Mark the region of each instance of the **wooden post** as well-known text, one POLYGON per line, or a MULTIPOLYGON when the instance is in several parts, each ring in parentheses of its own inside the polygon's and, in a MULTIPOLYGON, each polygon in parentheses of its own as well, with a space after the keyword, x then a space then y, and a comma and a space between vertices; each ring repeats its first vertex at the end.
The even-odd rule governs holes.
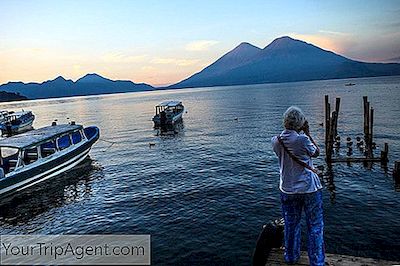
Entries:
POLYGON ((367 123, 366 119, 367 115, 366 117, 367 109, 367 104, 368 100, 367 96, 363 96, 363 100, 364 114, 363 112, 364 116, 364 138, 367 134, 367 129, 366 127, 367 123))
POLYGON ((329 96, 327 95, 325 95, 325 147, 327 147, 328 138, 329 118, 329 114, 330 116, 328 108, 329 102, 329 96))
POLYGON ((341 101, 340 97, 337 97, 336 100, 335 105, 336 103, 335 110, 337 114, 339 113, 340 105, 340 99, 341 101))
POLYGON ((331 118, 329 120, 329 128, 328 132, 329 132, 328 136, 327 149, 327 163, 330 164, 332 160, 333 146, 334 138, 333 133, 334 135, 334 130, 335 122, 337 118, 336 112, 334 111, 333 110, 331 118))
POLYGON ((388 161, 388 143, 386 143, 384 144, 384 148, 381 152, 381 160, 382 164, 386 164, 388 161))
POLYGON ((397 184, 398 183, 400 182, 400 161, 395 161, 394 167, 393 170, 393 176, 397 184))
POLYGON ((365 122, 366 120, 365 130, 366 134, 365 135, 365 140, 367 152, 367 157, 370 158, 371 156, 371 151, 370 134, 369 129, 370 131, 370 103, 368 102, 367 101, 366 105, 365 122))
POLYGON ((371 106, 370 112, 370 116, 369 131, 369 142, 371 143, 369 143, 371 150, 372 153, 372 149, 373 135, 373 130, 374 114, 374 110, 371 106))
POLYGON ((337 121, 338 115, 336 111, 333 111, 332 114, 331 128, 331 132, 332 144, 333 144, 335 137, 336 139, 337 131, 337 121))
POLYGON ((371 103, 367 102, 366 109, 366 114, 365 112, 366 118, 365 117, 366 121, 366 137, 368 141, 369 136, 369 132, 370 116, 369 114, 370 110, 370 104, 371 103))
POLYGON ((338 118, 340 106, 340 99, 341 98, 337 97, 335 103, 335 107, 336 117, 334 123, 335 121, 334 125, 333 136, 335 139, 338 134, 337 131, 338 118))
POLYGON ((331 142, 332 126, 331 128, 332 123, 332 119, 330 111, 331 110, 330 103, 328 103, 327 108, 328 113, 327 130, 327 143, 326 147, 327 151, 327 162, 330 163, 331 161, 333 149, 332 151, 331 146, 332 148, 331 142))

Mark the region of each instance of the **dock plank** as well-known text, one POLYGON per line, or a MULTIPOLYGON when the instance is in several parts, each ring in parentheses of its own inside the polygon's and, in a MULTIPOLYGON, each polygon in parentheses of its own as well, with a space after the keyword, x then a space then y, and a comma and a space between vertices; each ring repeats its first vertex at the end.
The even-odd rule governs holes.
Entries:
MULTIPOLYGON (((385 266, 400 265, 400 262, 387 261, 361 257, 357 257, 345 255, 331 254, 326 254, 326 261, 325 265, 330 266, 367 266, 372 265, 385 266)), ((271 252, 266 264, 266 266, 270 266, 287 265, 284 261, 283 256, 283 249, 273 249, 271 252)), ((302 266, 309 265, 307 252, 302 251, 300 261, 296 264, 292 264, 290 265, 302 266)))

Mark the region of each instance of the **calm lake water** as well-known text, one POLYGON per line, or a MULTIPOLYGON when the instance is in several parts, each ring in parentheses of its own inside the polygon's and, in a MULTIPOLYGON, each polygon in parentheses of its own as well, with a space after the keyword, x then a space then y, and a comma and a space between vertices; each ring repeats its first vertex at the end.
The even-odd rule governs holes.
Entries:
MULTIPOLYGON (((331 174, 324 176, 324 199, 327 252, 400 260, 400 193, 396 189, 391 173, 394 160, 400 160, 400 77, 357 79, 174 90, 32 101, 0 105, 1 109, 30 109, 37 117, 34 124, 36 128, 48 125, 57 118, 60 124, 68 119, 87 125, 98 125, 101 130, 101 138, 91 151, 91 159, 73 173, 60 176, 0 206, 0 234, 152 234, 152 262, 156 265, 175 264, 190 265, 249 265, 253 249, 262 225, 280 216, 280 205, 278 185, 279 176, 277 160, 271 149, 270 138, 282 131, 281 116, 288 106, 296 105, 302 108, 309 119, 312 133, 323 148, 324 129, 320 124, 324 119, 324 95, 343 97, 339 119, 339 132, 342 138, 361 136, 363 119, 362 95, 367 95, 375 111, 375 140, 378 146, 377 154, 385 141, 389 144, 389 168, 386 172, 378 163, 369 168, 359 164, 335 164, 331 174), (153 128, 151 120, 156 103, 170 99, 181 99, 188 111, 184 116, 184 128, 176 135, 159 136, 153 128), (343 85, 351 81, 357 85, 349 87, 343 85), (151 148, 148 143, 156 143, 151 148)), ((316 165, 324 165, 324 157, 315 160, 316 165)), ((340 153, 347 153, 344 146, 340 153)))

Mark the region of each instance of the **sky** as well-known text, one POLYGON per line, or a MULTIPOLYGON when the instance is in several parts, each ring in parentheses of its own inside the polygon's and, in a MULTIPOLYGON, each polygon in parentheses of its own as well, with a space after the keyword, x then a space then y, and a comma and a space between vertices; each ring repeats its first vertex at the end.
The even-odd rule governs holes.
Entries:
POLYGON ((280 1, 256 0, 250 1, 194 0, 190 1, 166 0, 116 0, 112 1, 92 0, 45 1, 37 0, 0 0, 0 85, 9 81, 40 82, 52 79, 60 75, 67 79, 75 80, 88 73, 97 73, 110 79, 131 80, 138 83, 142 82, 157 86, 161 86, 175 83, 199 71, 242 42, 248 42, 262 48, 278 37, 287 36, 305 41, 355 60, 371 62, 382 62, 388 59, 400 57, 400 1, 392 0, 377 1, 373 0, 320 1, 312 0, 280 1))

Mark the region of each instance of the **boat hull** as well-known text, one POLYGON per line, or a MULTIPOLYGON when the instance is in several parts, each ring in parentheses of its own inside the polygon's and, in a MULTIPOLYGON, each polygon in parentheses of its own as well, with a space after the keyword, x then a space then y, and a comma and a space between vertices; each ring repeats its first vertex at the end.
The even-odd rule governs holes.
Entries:
MULTIPOLYGON (((181 121, 183 116, 184 110, 183 111, 177 114, 171 118, 167 119, 166 124, 169 125, 174 125, 176 123, 181 121)), ((153 120, 155 128, 156 127, 161 127, 160 116, 154 116, 152 120, 153 120)))
POLYGON ((81 162, 87 157, 92 146, 99 138, 99 129, 96 127, 96 132, 90 139, 73 149, 67 152, 66 153, 50 159, 44 159, 44 162, 28 169, 14 172, 16 173, 1 180, 0 181, 0 198, 4 198, 12 194, 23 190, 27 188, 38 184, 39 183, 70 170, 81 162))

